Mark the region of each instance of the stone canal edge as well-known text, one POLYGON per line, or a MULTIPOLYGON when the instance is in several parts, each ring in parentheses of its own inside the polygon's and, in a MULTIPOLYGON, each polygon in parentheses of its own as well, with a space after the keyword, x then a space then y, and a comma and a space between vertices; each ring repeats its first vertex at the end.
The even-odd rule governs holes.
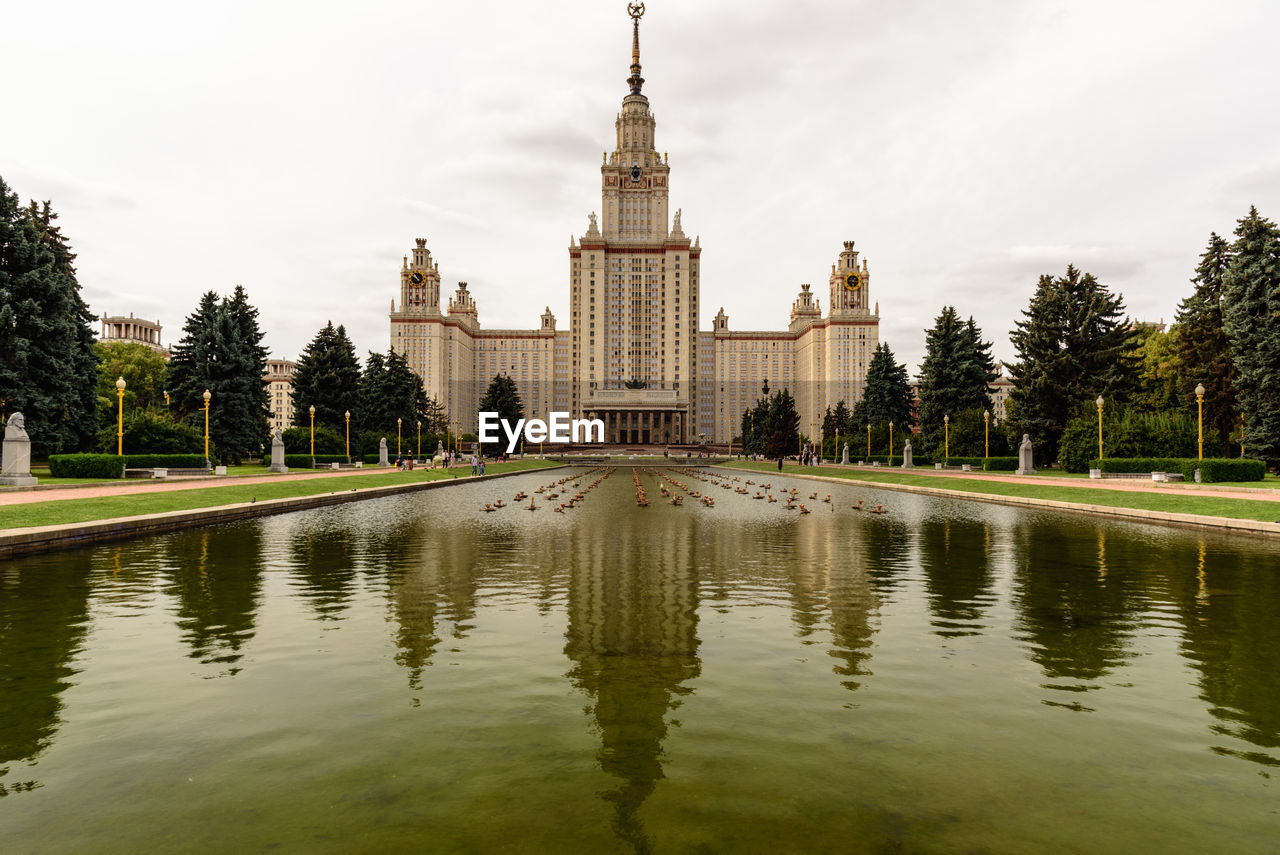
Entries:
MULTIPOLYGON (((892 491, 912 493, 956 500, 967 500, 1029 508, 1061 511, 1099 516, 1118 517, 1133 521, 1184 527, 1206 528, 1269 536, 1280 536, 1280 523, 1225 517, 1158 511, 1025 497, 1008 496, 884 482, 871 482, 852 479, 788 471, 780 472, 782 476, 864 488, 870 490, 882 489, 892 491)), ((772 472, 726 466, 721 468, 738 472, 750 472, 767 476, 772 472)))
POLYGON ((10 530, 0 534, 0 559, 91 545, 104 542, 293 512, 452 486, 500 479, 537 472, 551 472, 564 467, 556 466, 455 479, 446 479, 383 486, 297 497, 283 498, 145 515, 10 530))
MULTIPOLYGON (((534 471, 553 471, 563 466, 466 478, 409 483, 306 496, 268 500, 154 514, 11 530, 0 534, 0 559, 77 547, 147 535, 293 512, 458 485, 512 477, 534 471)), ((1280 523, 1191 514, 1164 512, 1025 497, 973 493, 931 487, 875 482, 787 471, 782 476, 874 490, 878 489, 946 498, 1126 519, 1135 522, 1223 530, 1266 536, 1280 536, 1280 523)), ((734 471, 756 471, 727 467, 722 468, 734 471)))

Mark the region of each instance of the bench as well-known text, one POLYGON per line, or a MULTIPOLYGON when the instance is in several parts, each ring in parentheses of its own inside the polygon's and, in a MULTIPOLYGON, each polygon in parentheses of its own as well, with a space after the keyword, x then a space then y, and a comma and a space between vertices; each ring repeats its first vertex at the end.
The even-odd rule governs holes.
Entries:
POLYGON ((172 468, 157 467, 153 468, 133 468, 125 470, 124 477, 128 479, 160 479, 174 477, 199 477, 213 475, 213 470, 206 468, 172 468))

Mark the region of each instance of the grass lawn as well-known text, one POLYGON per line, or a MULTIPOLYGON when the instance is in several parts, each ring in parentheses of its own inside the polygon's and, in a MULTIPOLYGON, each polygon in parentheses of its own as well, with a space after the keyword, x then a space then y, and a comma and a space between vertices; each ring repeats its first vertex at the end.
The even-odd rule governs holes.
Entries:
MULTIPOLYGON (((1192 492, 1124 492, 1084 487, 1037 484, 1032 480, 1011 480, 944 479, 933 476, 881 471, 858 471, 831 467, 818 469, 786 465, 782 474, 807 474, 838 478, 870 484, 888 483, 973 494, 1021 497, 1112 507, 1119 507, 1167 513, 1181 513, 1272 522, 1280 521, 1280 502, 1202 496, 1192 492)), ((777 473, 776 462, 736 462, 722 465, 728 468, 777 473)))
MULTIPOLYGON (((458 467, 450 470, 383 471, 379 474, 334 477, 319 475, 313 478, 285 480, 264 478, 261 483, 220 487, 194 487, 189 490, 167 491, 82 499, 69 499, 4 506, 0 506, 0 529, 64 524, 235 504, 256 499, 261 501, 399 484, 469 477, 469 468, 458 467)), ((546 468, 558 465, 549 461, 526 460, 487 464, 486 471, 490 474, 546 468)))

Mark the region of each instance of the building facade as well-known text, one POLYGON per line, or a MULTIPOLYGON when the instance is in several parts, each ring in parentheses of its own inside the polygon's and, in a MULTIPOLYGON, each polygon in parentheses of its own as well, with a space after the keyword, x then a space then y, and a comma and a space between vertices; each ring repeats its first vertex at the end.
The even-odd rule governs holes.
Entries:
POLYGON ((294 409, 291 396, 293 377, 298 363, 288 360, 273 359, 267 361, 267 374, 262 378, 268 389, 270 412, 269 420, 272 432, 277 429, 283 431, 293 426, 294 409))
POLYGON ((656 124, 642 86, 638 27, 642 7, 635 8, 629 88, 615 121, 614 148, 601 156, 601 215, 589 214, 587 231, 570 239, 568 250, 568 330, 559 330, 549 307, 532 330, 485 330, 480 326, 478 305, 464 281, 442 309, 440 267, 420 237, 400 270, 400 299, 390 305, 391 348, 402 355, 461 430, 475 432, 479 399, 496 373, 515 379, 527 414, 541 416, 554 409, 605 421, 607 442, 658 443, 728 442, 739 431, 742 413, 754 404, 767 378, 770 389, 788 388, 796 398, 803 432, 816 438, 826 408, 843 399, 850 407, 861 398, 866 371, 878 342, 878 309, 870 301, 870 272, 849 240, 831 267, 827 315, 809 284, 801 286, 785 330, 735 331, 722 307, 709 331, 700 329, 702 246, 684 232, 680 209, 671 207, 670 159, 656 147, 656 124))
POLYGON ((158 320, 154 322, 134 317, 132 313, 128 316, 109 316, 104 313, 100 319, 101 327, 100 341, 105 344, 128 343, 142 344, 163 355, 166 359, 170 357, 170 352, 162 343, 161 335, 163 327, 158 320))

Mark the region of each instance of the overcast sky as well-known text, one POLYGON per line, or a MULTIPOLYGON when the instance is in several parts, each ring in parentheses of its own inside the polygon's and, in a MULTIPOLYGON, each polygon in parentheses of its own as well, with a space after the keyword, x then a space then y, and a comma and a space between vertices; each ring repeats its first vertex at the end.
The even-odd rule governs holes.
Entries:
MULTIPOLYGON (((1013 359, 1007 336, 1042 273, 1060 273, 1072 262, 1119 291, 1136 318, 1170 321, 1211 231, 1229 234, 1250 204, 1280 219, 1280 76, 1275 49, 1280 3, 1113 0, 924 2, 650 0, 641 30, 645 90, 657 119, 657 148, 670 153, 672 202, 703 246, 702 329, 723 304, 735 329, 783 329, 800 283, 813 283, 826 309, 826 279, 844 240, 853 239, 869 262, 883 338, 914 372, 923 354, 923 331, 945 303, 976 319, 1002 359, 1013 359)), ((21 197, 51 200, 78 255, 79 278, 92 311, 159 318, 171 344, 202 292, 244 286, 258 308, 273 356, 294 358, 326 320, 345 323, 360 351, 386 350, 402 255, 422 236, 439 262, 446 295, 468 280, 485 327, 534 328, 545 305, 568 327, 568 241, 599 208, 600 153, 614 146, 614 120, 627 87, 631 32, 624 0, 527 3, 389 2, 84 2, 6 4, 0 22, 7 73, 0 127, 0 174, 21 197)))

